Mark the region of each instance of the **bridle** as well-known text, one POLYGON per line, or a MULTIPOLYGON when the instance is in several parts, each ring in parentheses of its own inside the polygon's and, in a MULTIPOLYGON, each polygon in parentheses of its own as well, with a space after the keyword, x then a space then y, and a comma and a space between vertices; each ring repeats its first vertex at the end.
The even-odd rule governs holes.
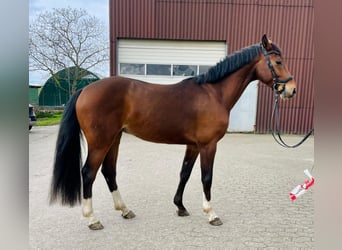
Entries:
POLYGON ((287 148, 295 148, 299 146, 314 132, 313 128, 307 133, 301 141, 296 144, 292 145, 287 145, 281 137, 280 133, 279 116, 279 96, 284 90, 285 92, 285 86, 283 87, 279 90, 279 86, 284 83, 284 85, 290 81, 293 80, 293 76, 289 76, 289 77, 283 80, 279 79, 275 72, 274 68, 271 62, 269 55, 271 54, 275 54, 280 55, 280 52, 276 51, 277 50, 266 51, 266 50, 262 44, 261 43, 261 48, 263 53, 265 57, 270 71, 272 75, 273 80, 273 84, 272 88, 275 92, 275 101, 273 110, 271 118, 270 127, 272 131, 272 135, 276 142, 280 145, 287 148))
POLYGON ((266 59, 267 64, 272 75, 273 83, 272 89, 276 91, 276 93, 281 94, 284 90, 285 92, 285 86, 279 90, 279 86, 282 84, 284 84, 284 85, 290 81, 293 80, 293 76, 290 76, 285 79, 279 79, 275 71, 270 59, 269 55, 273 54, 280 55, 281 55, 279 51, 275 50, 267 51, 266 50, 262 44, 260 44, 262 51, 266 59))

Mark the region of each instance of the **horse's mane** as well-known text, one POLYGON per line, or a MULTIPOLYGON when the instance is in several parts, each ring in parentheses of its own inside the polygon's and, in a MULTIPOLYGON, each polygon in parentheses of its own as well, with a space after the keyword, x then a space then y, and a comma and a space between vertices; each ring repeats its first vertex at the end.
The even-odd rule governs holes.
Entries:
POLYGON ((207 83, 215 83, 238 70, 242 67, 251 62, 256 56, 260 54, 260 44, 256 44, 245 48, 232 54, 227 56, 226 58, 219 62, 214 66, 210 68, 206 73, 193 77, 193 78, 198 84, 207 83))

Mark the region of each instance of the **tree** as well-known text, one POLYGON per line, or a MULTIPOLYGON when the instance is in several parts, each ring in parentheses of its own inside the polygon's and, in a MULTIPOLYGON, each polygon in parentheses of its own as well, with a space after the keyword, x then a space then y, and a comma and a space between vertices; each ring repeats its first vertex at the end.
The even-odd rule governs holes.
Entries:
POLYGON ((29 26, 29 47, 30 71, 38 70, 48 72, 54 80, 57 86, 62 90, 68 92, 71 96, 76 90, 77 82, 86 76, 88 70, 96 66, 99 66, 109 61, 109 40, 104 29, 104 24, 94 16, 90 16, 84 9, 73 9, 69 7, 67 8, 55 9, 41 13, 37 17, 29 26), (67 69, 73 66, 76 70, 72 71, 66 80, 70 80, 68 89, 63 88, 60 83, 60 76, 56 73, 63 69, 67 69))

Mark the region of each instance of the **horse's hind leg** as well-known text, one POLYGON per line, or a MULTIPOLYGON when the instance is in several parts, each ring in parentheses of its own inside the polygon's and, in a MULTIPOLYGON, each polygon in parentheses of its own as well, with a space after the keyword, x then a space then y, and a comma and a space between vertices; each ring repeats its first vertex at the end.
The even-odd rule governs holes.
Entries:
POLYGON ((83 191, 83 199, 82 203, 83 207, 82 210, 83 216, 89 219, 88 227, 93 230, 98 230, 103 228, 102 224, 95 218, 92 205, 92 186, 96 176, 98 170, 104 157, 105 151, 101 150, 94 150, 89 147, 88 152, 87 160, 82 169, 83 191))
POLYGON ((120 132, 116 137, 114 141, 112 146, 106 156, 103 162, 101 171, 107 183, 109 189, 112 195, 114 203, 114 206, 116 210, 121 210, 123 218, 129 219, 135 217, 135 215, 132 211, 128 209, 121 197, 120 193, 117 186, 116 179, 116 166, 120 141, 122 132, 120 132))
POLYGON ((203 147, 200 151, 201 169, 201 178, 203 186, 203 211, 208 215, 209 221, 210 224, 216 226, 222 225, 221 221, 214 211, 212 207, 210 202, 211 198, 211 190, 213 171, 213 167, 214 159, 216 151, 216 144, 212 143, 203 147))
POLYGON ((185 207, 184 206, 182 201, 183 199, 183 194, 185 186, 190 176, 195 162, 198 156, 199 152, 197 148, 197 146, 189 145, 188 144, 186 151, 183 162, 182 168, 180 174, 180 181, 174 199, 174 203, 178 208, 177 214, 180 216, 188 216, 189 214, 185 207))

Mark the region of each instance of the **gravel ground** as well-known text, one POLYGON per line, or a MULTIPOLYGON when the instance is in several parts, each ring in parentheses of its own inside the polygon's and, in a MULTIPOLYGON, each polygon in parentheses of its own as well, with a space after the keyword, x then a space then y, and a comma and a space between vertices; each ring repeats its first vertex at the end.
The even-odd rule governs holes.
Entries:
MULTIPOLYGON (((212 206, 223 222, 223 226, 217 227, 210 226, 202 210, 202 190, 199 161, 197 161, 184 193, 184 204, 190 213, 189 217, 178 217, 172 201, 178 184, 180 168, 185 150, 185 145, 171 145, 148 143, 126 133, 122 137, 118 162, 118 173, 117 180, 121 194, 127 205, 137 216, 131 220, 122 220, 120 212, 114 210, 111 196, 100 171, 93 187, 93 204, 96 217, 101 221, 105 228, 99 231, 88 230, 86 219, 82 217, 80 205, 72 208, 58 205, 49 206, 47 197, 51 178, 53 156, 58 126, 35 127, 30 131, 29 140, 30 157, 29 162, 29 243, 30 249, 216 249, 314 249, 314 209, 313 194, 315 186, 293 203, 289 198, 289 192, 297 185, 307 179, 303 172, 306 168, 311 169, 314 163, 314 138, 312 137, 300 147, 296 149, 285 149, 276 144, 271 135, 237 134, 228 134, 219 142, 215 160, 212 194, 212 206)), ((302 137, 296 136, 286 136, 286 140, 290 143, 298 141, 302 137)))

